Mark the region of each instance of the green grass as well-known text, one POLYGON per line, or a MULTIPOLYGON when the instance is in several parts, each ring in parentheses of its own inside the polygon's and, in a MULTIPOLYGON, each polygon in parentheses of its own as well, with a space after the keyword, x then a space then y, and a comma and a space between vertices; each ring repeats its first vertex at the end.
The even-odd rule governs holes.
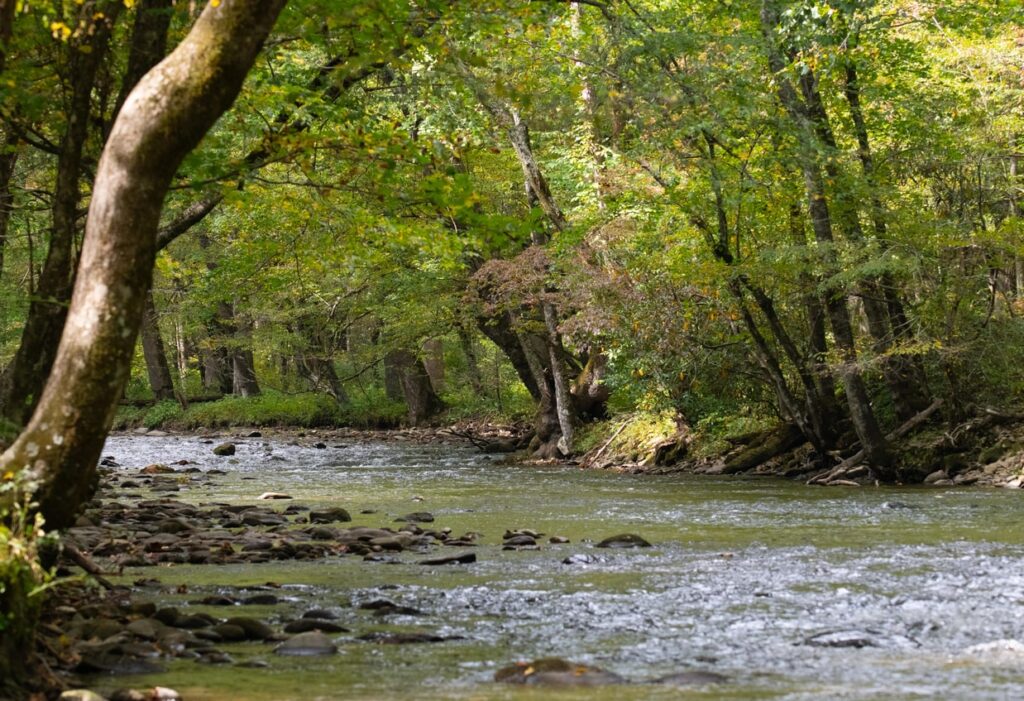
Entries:
POLYGON ((257 397, 238 397, 230 396, 211 402, 194 403, 184 410, 174 401, 164 401, 149 407, 121 407, 115 419, 115 428, 121 430, 138 426, 150 428, 194 429, 200 427, 219 427, 239 425, 252 426, 280 426, 313 427, 347 424, 346 417, 341 408, 329 397, 312 393, 290 394, 268 391, 257 397))

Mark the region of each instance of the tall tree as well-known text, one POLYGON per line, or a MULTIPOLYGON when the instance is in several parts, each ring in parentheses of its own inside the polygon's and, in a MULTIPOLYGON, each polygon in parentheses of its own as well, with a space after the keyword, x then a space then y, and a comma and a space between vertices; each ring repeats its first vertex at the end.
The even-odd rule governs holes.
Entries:
POLYGON ((159 217, 165 194, 183 158, 193 149, 219 116, 230 107, 286 0, 222 0, 205 8, 191 31, 177 48, 141 80, 125 101, 100 160, 86 228, 81 267, 54 367, 33 418, 12 446, 0 458, 4 473, 28 471, 42 512, 51 528, 60 528, 71 523, 80 505, 90 496, 96 463, 127 376, 152 274, 159 217))

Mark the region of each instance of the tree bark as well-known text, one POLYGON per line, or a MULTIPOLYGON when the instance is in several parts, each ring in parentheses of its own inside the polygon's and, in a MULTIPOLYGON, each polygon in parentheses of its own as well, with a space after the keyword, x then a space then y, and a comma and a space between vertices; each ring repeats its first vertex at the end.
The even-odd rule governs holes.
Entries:
POLYGON ((158 316, 151 289, 146 294, 141 330, 142 345, 150 386, 156 400, 161 401, 175 398, 173 382, 158 321, 158 316))
POLYGON ((70 526, 79 507, 92 495, 95 467, 128 375, 155 258, 155 239, 163 198, 179 165, 221 114, 230 107, 286 0, 223 0, 207 6, 182 44, 139 82, 127 99, 115 123, 99 163, 81 258, 81 266, 54 368, 32 419, 16 441, 0 458, 1 472, 28 470, 28 477, 37 485, 35 497, 50 529, 70 526))

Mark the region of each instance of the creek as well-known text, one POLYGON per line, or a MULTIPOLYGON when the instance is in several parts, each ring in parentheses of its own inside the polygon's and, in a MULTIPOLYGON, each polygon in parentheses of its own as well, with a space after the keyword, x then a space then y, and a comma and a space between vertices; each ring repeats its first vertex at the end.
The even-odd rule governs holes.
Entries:
MULTIPOLYGON (((164 674, 124 679, 94 678, 94 689, 154 685, 176 688, 189 701, 209 699, 586 699, 590 701, 645 699, 907 700, 929 698, 995 700, 1024 698, 1024 646, 985 644, 1024 638, 1024 505, 1017 490, 970 489, 819 488, 780 480, 686 476, 634 476, 572 468, 508 464, 460 446, 395 442, 354 442, 322 449, 257 438, 239 440, 234 458, 216 457, 198 437, 114 436, 103 453, 117 458, 127 476, 148 463, 169 463, 185 458, 227 473, 181 492, 183 502, 253 503, 261 492, 285 492, 294 498, 272 505, 344 506, 356 525, 397 527, 397 515, 428 510, 437 520, 430 527, 480 532, 476 563, 438 567, 415 564, 426 556, 403 551, 391 565, 350 555, 323 560, 237 565, 180 565, 126 569, 120 583, 157 576, 164 588, 139 597, 223 617, 224 609, 187 603, 203 596, 274 582, 283 603, 245 610, 268 621, 291 620, 313 607, 333 609, 352 634, 333 635, 341 650, 329 658, 276 657, 267 644, 241 643, 220 646, 238 662, 264 661, 263 669, 174 660, 164 674), (494 683, 494 671, 512 662, 552 656, 603 668, 636 683, 587 689, 516 687, 494 683), (424 631, 458 638, 431 644, 377 645, 354 638, 373 630, 424 631), (520 527, 569 538, 568 544, 542 544, 538 551, 502 551, 503 531, 520 527), (726 675, 726 683, 684 688, 645 683, 666 675, 697 669, 726 675), (375 619, 357 605, 380 598, 422 610, 424 615, 375 619), (652 543, 651 549, 597 550, 594 543, 619 533, 636 533, 652 543), (586 564, 562 564, 565 558, 581 554, 591 556, 586 564)), ((433 554, 448 555, 457 548, 433 548, 433 554)))

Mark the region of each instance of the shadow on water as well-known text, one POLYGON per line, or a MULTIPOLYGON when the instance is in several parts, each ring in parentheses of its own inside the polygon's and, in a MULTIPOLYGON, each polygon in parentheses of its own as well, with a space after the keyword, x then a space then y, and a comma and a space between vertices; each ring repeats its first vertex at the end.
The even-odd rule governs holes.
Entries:
MULTIPOLYGON (((259 659, 270 665, 258 670, 175 661, 166 675, 117 681, 172 686, 191 699, 628 699, 1014 699, 1024 697, 1024 655, 964 652, 970 647, 1001 639, 1024 638, 1024 506, 1017 492, 1005 490, 824 489, 784 482, 683 476, 639 477, 573 469, 504 465, 461 447, 391 443, 354 444, 322 450, 255 439, 239 441, 235 458, 215 458, 209 446, 194 438, 113 437, 105 450, 132 472, 144 464, 189 459, 228 471, 213 483, 182 492, 183 500, 249 503, 263 491, 284 491, 305 505, 342 505, 354 515, 354 525, 384 526, 408 511, 431 511, 439 527, 482 532, 476 564, 441 568, 414 564, 422 555, 404 552, 390 565, 346 557, 323 561, 234 566, 177 566, 128 570, 124 581, 156 575, 166 585, 188 584, 190 595, 159 594, 158 601, 180 605, 197 594, 274 581, 283 585, 284 603, 252 612, 274 621, 292 619, 311 607, 331 607, 354 633, 337 635, 340 654, 326 659, 275 658, 268 646, 224 645, 238 662, 259 659), (610 670, 638 684, 582 690, 512 688, 492 683, 494 671, 512 661, 557 656, 610 670), (376 645, 355 640, 354 635, 381 629, 422 630, 462 639, 423 645, 376 645), (572 542, 519 553, 500 550, 504 529, 523 527, 569 538, 572 542), (639 684, 686 669, 724 673, 729 683, 685 689, 639 684), (357 605, 379 597, 420 609, 426 615, 375 619, 357 605), (622 531, 638 533, 655 545, 646 550, 597 550, 592 543, 622 531), (561 560, 578 553, 592 556, 587 564, 565 565, 561 560)), ((224 609, 189 606, 222 617, 224 609)))

